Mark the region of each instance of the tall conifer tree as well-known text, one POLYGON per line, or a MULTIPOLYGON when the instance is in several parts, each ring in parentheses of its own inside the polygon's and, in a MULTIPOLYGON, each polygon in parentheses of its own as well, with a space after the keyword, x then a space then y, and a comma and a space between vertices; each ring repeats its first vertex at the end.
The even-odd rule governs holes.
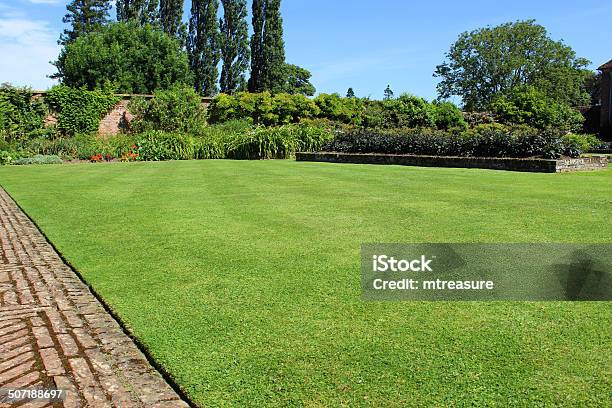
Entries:
POLYGON ((264 90, 264 86, 262 79, 264 52, 263 41, 267 0, 253 0, 252 7, 252 18, 253 34, 251 37, 251 72, 248 84, 248 88, 249 92, 260 92, 264 90))
POLYGON ((160 0, 159 13, 159 19, 163 31, 172 36, 177 37, 181 35, 182 28, 183 6, 183 0, 160 0))
POLYGON ((219 4, 218 0, 192 0, 191 15, 189 25, 188 43, 187 43, 189 55, 190 65, 195 78, 195 87, 198 92, 205 96, 214 96, 218 91, 218 71, 217 66, 220 60, 219 33, 217 14, 219 4))
POLYGON ((285 82, 285 51, 284 46, 282 20, 280 8, 281 0, 267 0, 263 38, 263 79, 264 89, 274 93, 278 92, 282 92, 285 82))
POLYGON ((65 29, 63 33, 60 37, 59 43, 65 45, 72 42, 81 35, 92 31, 108 22, 108 12, 111 7, 109 0, 74 0, 66 6, 68 13, 64 16, 62 21, 66 24, 70 24, 70 28, 65 29))
POLYGON ((159 0, 116 0, 117 16, 117 21, 137 21, 140 25, 153 24, 157 22, 159 18, 159 0))
POLYGON ((250 54, 248 39, 247 7, 246 0, 222 0, 224 11, 223 17, 220 21, 222 68, 220 84, 221 92, 231 94, 237 91, 245 88, 246 82, 244 73, 248 69, 250 54))

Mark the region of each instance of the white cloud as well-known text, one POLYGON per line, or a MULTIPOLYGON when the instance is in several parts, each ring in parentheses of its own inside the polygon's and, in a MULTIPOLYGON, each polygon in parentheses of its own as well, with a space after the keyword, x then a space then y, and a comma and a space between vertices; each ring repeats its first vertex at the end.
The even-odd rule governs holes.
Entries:
POLYGON ((57 58, 60 48, 57 43, 58 34, 50 28, 48 23, 44 21, 28 19, 22 15, 14 13, 1 13, 0 18, 0 54, 5 57, 0 63, 0 82, 8 82, 18 85, 26 85, 36 89, 45 89, 56 83, 46 76, 53 73, 55 68, 48 62, 57 58))

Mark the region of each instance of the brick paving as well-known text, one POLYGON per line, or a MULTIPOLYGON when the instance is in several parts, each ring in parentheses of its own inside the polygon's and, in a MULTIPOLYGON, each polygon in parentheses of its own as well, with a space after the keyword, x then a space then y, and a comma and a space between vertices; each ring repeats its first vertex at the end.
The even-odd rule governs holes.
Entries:
MULTIPOLYGON (((53 403, 42 401, 31 401, 19 406, 28 407, 168 407, 188 407, 150 364, 145 357, 74 272, 65 264, 36 227, 0 187, 0 388, 59 388, 67 391, 64 403, 53 403)), ((0 407, 9 406, 0 402, 0 407)))

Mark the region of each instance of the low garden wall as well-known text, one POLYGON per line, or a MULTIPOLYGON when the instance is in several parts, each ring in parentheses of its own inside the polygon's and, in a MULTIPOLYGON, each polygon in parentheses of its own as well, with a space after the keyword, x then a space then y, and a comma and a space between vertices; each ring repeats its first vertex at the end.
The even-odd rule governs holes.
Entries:
POLYGON ((600 170, 607 168, 608 160, 604 157, 594 157, 559 159, 526 159, 504 158, 460 157, 438 156, 401 155, 389 154, 353 153, 319 152, 311 153, 297 152, 296 161, 365 164, 386 164, 412 166, 435 167, 474 168, 547 173, 600 170))

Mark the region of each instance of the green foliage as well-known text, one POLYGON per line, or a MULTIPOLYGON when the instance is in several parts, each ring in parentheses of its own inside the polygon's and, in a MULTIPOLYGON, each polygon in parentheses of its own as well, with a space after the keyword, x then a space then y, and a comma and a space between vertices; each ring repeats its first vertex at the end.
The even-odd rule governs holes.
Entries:
POLYGON ((407 128, 424 127, 433 127, 435 124, 435 112, 431 104, 422 98, 406 94, 402 94, 399 98, 385 100, 383 103, 386 113, 390 118, 393 127, 407 128))
POLYGON ((443 129, 447 130, 453 128, 457 128, 466 129, 468 126, 463 114, 459 108, 454 104, 450 102, 440 102, 434 101, 432 105, 433 111, 434 109, 435 124, 438 129, 443 129))
POLYGON ((27 88, 18 88, 3 84, 0 88, 0 139, 7 140, 15 140, 20 139, 34 135, 44 133, 43 127, 47 109, 42 99, 33 99, 31 90, 27 88))
POLYGON ((0 150, 0 165, 8 165, 12 163, 13 159, 13 158, 10 152, 2 150, 0 150))
POLYGON ((469 111, 484 110, 499 94, 506 94, 516 87, 523 85, 531 85, 553 100, 575 106, 588 104, 589 96, 584 89, 584 83, 587 77, 584 67, 588 65, 588 60, 577 58, 574 51, 562 42, 550 39, 545 28, 537 24, 532 20, 509 23, 462 33, 447 54, 448 60, 436 68, 435 76, 442 78, 437 90, 442 99, 456 94, 463 99, 465 109, 469 111))
POLYGON ((282 17, 280 11, 280 0, 254 0, 252 4, 252 18, 253 34, 251 38, 251 74, 248 85, 248 90, 254 93, 266 91, 273 93, 286 92, 286 85, 288 81, 283 37, 282 17))
POLYGON ((208 118, 210 123, 221 123, 229 120, 242 119, 250 119, 253 123, 271 126, 298 122, 304 118, 312 118, 318 116, 319 110, 315 102, 300 94, 291 95, 281 93, 273 96, 267 92, 255 94, 243 92, 231 96, 222 94, 213 99, 208 109, 208 118))
POLYGON ((189 57, 190 68, 194 75, 194 82, 196 90, 201 94, 205 96, 214 96, 218 91, 217 81, 218 79, 218 65, 221 57, 219 28, 217 18, 217 13, 219 5, 218 0, 192 0, 191 14, 189 22, 189 32, 187 42, 187 46, 189 57))
POLYGON ((219 159, 226 158, 243 160, 264 159, 287 159, 297 151, 314 151, 319 149, 332 138, 332 133, 324 128, 302 125, 289 125, 278 127, 253 127, 241 122, 230 122, 223 125, 209 127, 196 136, 174 133, 152 131, 136 136, 136 143, 139 160, 150 161, 200 159, 219 159))
POLYGON ((336 93, 332 94, 319 94, 314 100, 315 103, 320 111, 319 117, 354 125, 360 125, 362 121, 362 115, 364 108, 364 101, 356 98, 343 98, 336 93))
POLYGON ((59 157, 54 155, 36 155, 36 156, 17 159, 12 162, 12 164, 19 165, 44 164, 62 164, 63 160, 59 157))
POLYGON ((70 28, 65 29, 60 37, 60 44, 65 45, 72 42, 82 35, 94 31, 98 29, 108 22, 108 12, 111 7, 109 0, 74 0, 66 6, 68 12, 63 18, 63 23, 70 24, 70 28))
POLYGON ((191 133, 205 125, 205 110, 202 104, 200 96, 191 87, 182 85, 177 85, 171 88, 172 89, 156 91, 153 98, 136 98, 131 101, 129 105, 129 110, 135 116, 130 125, 131 129, 135 132, 142 132, 152 130, 156 130, 170 132, 178 132, 191 133))
POLYGON ((173 37, 181 37, 185 28, 182 22, 183 12, 183 0, 160 0, 159 5, 159 22, 164 32, 173 37))
POLYGON ((314 95, 316 91, 314 85, 310 82, 311 74, 307 69, 291 64, 284 64, 283 74, 284 84, 279 89, 283 92, 291 94, 300 94, 308 96, 314 95))
POLYGON ((97 131, 101 119, 120 99, 114 95, 112 89, 98 89, 91 91, 84 88, 73 88, 62 85, 58 85, 49 90, 45 97, 45 101, 48 105, 57 115, 57 126, 59 130, 65 134, 72 135, 79 133, 88 133, 97 131))
POLYGON ((577 157, 582 153, 587 152, 594 148, 596 148, 602 143, 595 135, 585 134, 567 134, 562 137, 565 147, 567 156, 577 157))
POLYGON ((581 113, 573 109, 565 103, 558 102, 548 97, 542 92, 531 86, 522 86, 514 89, 506 96, 500 96, 495 99, 490 106, 489 110, 497 115, 498 119, 504 123, 525 124, 541 129, 552 127, 562 130, 569 131, 577 131, 581 129, 584 122, 584 118, 581 113))
POLYGON ((139 156, 139 160, 150 161, 177 160, 185 160, 194 158, 194 142, 193 137, 177 133, 168 133, 156 131, 150 131, 138 137, 136 144, 139 156))
POLYGON ((220 40, 222 60, 222 69, 220 83, 220 88, 222 93, 231 94, 246 89, 246 83, 245 72, 248 68, 251 55, 250 51, 248 38, 247 7, 246 0, 221 0, 223 5, 223 17, 220 21, 220 30, 221 36, 220 40))
POLYGON ((149 94, 159 89, 166 89, 177 83, 191 84, 192 80, 187 56, 176 39, 149 25, 141 26, 134 22, 120 22, 106 25, 98 30, 81 36, 74 42, 65 46, 54 64, 58 71, 53 77, 60 79, 63 84, 72 87, 86 87, 90 90, 100 88, 109 83, 120 93, 134 93, 149 94))
POLYGON ((354 98, 355 96, 355 95, 354 91, 352 87, 351 87, 349 88, 348 88, 346 96, 348 98, 354 98))
POLYGON ((463 132, 451 132, 429 129, 357 130, 340 133, 335 139, 324 146, 322 150, 350 153, 373 153, 476 157, 500 157, 523 158, 533 157, 556 158, 563 156, 578 157, 589 146, 585 139, 575 136, 563 136, 560 132, 549 130, 543 131, 525 126, 512 128, 497 124, 481 125, 463 132))
MULTIPOLYGON (((121 21, 126 22, 130 21, 139 25, 154 24, 158 22, 158 9, 159 0, 117 0, 116 3, 117 17, 117 21, 121 21)), ((161 7, 161 9, 165 9, 167 7, 161 7)), ((181 6, 181 12, 182 10, 182 4, 181 6)))
POLYGON ((387 86, 384 91, 384 100, 389 100, 393 99, 394 95, 394 92, 391 90, 390 85, 387 85, 387 86))
POLYGON ((441 129, 466 128, 466 123, 460 110, 450 102, 436 103, 432 104, 421 98, 405 94, 396 99, 391 99, 384 101, 371 101, 358 98, 344 98, 337 94, 319 94, 315 99, 309 99, 300 94, 292 95, 282 93, 273 95, 267 92, 261 93, 238 93, 231 96, 222 94, 214 98, 208 109, 208 118, 210 123, 222 123, 229 120, 242 119, 250 120, 254 123, 271 126, 298 122, 310 119, 324 119, 342 124, 372 128, 423 127, 437 127, 441 129))

